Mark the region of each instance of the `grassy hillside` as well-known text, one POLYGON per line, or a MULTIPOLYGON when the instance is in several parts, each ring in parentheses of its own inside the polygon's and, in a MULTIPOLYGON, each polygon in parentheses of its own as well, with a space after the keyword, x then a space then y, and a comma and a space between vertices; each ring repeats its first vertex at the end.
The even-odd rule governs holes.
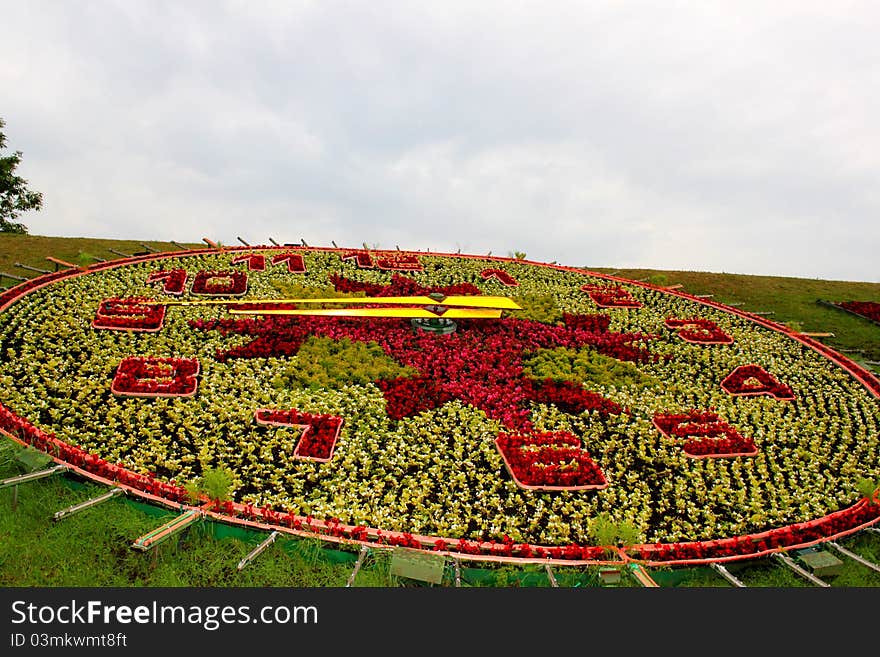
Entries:
MULTIPOLYGON (((177 541, 161 546, 154 555, 136 553, 129 547, 138 536, 168 520, 168 513, 117 498, 55 524, 50 518, 55 511, 103 492, 98 486, 54 477, 20 487, 16 512, 12 513, 13 489, 0 490, 0 586, 244 586, 341 586, 347 581, 355 556, 327 552, 311 541, 279 541, 243 572, 234 566, 260 539, 220 538, 215 526, 207 525, 186 533, 177 541)), ((694 272, 629 269, 616 272, 623 277, 665 285, 683 284, 685 292, 714 295, 714 300, 737 304, 749 311, 773 311, 772 320, 797 323, 802 331, 835 333, 825 343, 848 351, 857 361, 880 360, 880 327, 841 311, 816 304, 816 299, 880 301, 880 284, 694 272)), ((108 249, 125 254, 143 253, 145 243, 156 250, 177 251, 171 243, 28 236, 0 234, 0 271, 29 278, 39 274, 16 267, 16 262, 44 269, 55 269, 45 258, 50 255, 73 263, 88 264, 95 256, 109 260, 121 257, 108 249)), ((797 586, 804 582, 770 559, 743 566, 738 573, 751 586, 797 586)), ((389 574, 387 554, 370 556, 355 585, 394 586, 401 582, 389 574)), ((837 586, 880 586, 880 575, 846 559, 845 571, 832 582, 837 586)), ((880 535, 863 533, 841 543, 873 561, 880 562, 880 535)), ((15 459, 10 440, 0 438, 0 479, 20 473, 24 467, 15 459)), ((680 586, 725 586, 725 581, 705 569, 678 577, 680 586)), ((491 576, 497 584, 518 585, 526 575, 538 577, 524 568, 519 574, 508 568, 491 576)), ((8 286, 15 281, 4 277, 0 286, 8 286)))

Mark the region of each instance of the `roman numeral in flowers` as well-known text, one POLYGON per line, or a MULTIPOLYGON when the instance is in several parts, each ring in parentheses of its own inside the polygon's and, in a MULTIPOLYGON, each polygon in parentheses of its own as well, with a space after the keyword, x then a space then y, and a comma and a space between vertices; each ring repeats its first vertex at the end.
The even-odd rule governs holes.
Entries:
POLYGON ((519 284, 514 277, 513 277, 508 273, 500 269, 486 269, 481 272, 481 277, 486 280, 493 278, 508 286, 518 286, 519 284))
POLYGON ((127 357, 120 362, 110 389, 115 395, 146 397, 186 397, 194 395, 197 389, 200 364, 197 358, 127 357))
POLYGON ((285 253, 273 256, 271 263, 274 265, 283 262, 287 262, 288 272, 293 273, 306 273, 306 268, 301 254, 293 253, 285 253))
POLYGON ((314 414, 301 412, 295 409, 287 410, 258 409, 255 413, 257 423, 263 425, 289 427, 301 429, 302 433, 293 454, 295 458, 326 462, 331 461, 343 423, 343 418, 327 414, 314 414))

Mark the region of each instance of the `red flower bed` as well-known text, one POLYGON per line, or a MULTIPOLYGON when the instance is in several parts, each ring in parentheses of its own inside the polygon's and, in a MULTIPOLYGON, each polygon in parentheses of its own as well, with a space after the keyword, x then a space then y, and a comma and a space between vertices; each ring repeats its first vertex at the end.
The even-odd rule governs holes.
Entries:
POLYGON ((172 270, 160 270, 152 272, 147 279, 147 283, 150 284, 159 282, 163 282, 163 292, 168 294, 179 295, 184 293, 188 274, 184 269, 174 269, 172 270))
POLYGON ((112 383, 111 390, 115 395, 150 397, 191 396, 195 394, 198 382, 197 377, 201 367, 197 358, 174 358, 128 357, 120 362, 112 383))
POLYGON ((348 279, 338 274, 334 274, 329 277, 337 292, 348 293, 364 292, 367 296, 376 297, 428 295, 433 292, 441 293, 446 296, 455 295, 478 295, 482 292, 474 285, 470 283, 461 283, 448 286, 435 286, 427 287, 420 284, 413 279, 397 274, 393 274, 389 285, 361 282, 348 279))
POLYGON ((298 427, 304 429, 292 456, 297 458, 313 460, 321 462, 327 462, 332 458, 335 447, 343 422, 343 418, 327 414, 314 414, 301 412, 295 409, 285 411, 265 409, 258 409, 255 414, 257 422, 264 425, 298 427))
POLYGON ((870 302, 848 301, 850 302, 841 302, 834 304, 840 307, 854 313, 869 319, 876 323, 880 323, 880 303, 870 302))
POLYGON ((246 272, 236 271, 199 271, 194 279, 191 290, 192 294, 215 296, 240 296, 246 294, 248 277, 246 272))
POLYGON ((284 253, 272 256, 272 264, 274 265, 283 262, 287 263, 288 272, 293 273, 305 273, 306 269, 302 255, 297 253, 284 253))
POLYGON ((427 376, 378 380, 377 384, 382 391, 386 401, 386 413, 392 420, 399 420, 441 406, 452 399, 452 394, 439 383, 427 376))
POLYGON ((608 308, 641 308, 642 304, 633 298, 629 291, 620 287, 585 284, 579 289, 588 293, 590 297, 599 307, 608 308))
POLYGON ((733 427, 722 420, 715 412, 693 410, 686 413, 672 414, 659 414, 654 416, 653 423, 665 436, 671 438, 686 439, 682 448, 687 455, 696 458, 719 457, 750 456, 757 454, 757 449, 753 439, 743 436, 733 427))
POLYGON ((600 467, 591 459, 589 453, 581 447, 581 439, 565 431, 547 432, 528 431, 520 434, 500 433, 495 442, 511 475, 520 487, 539 490, 567 490, 600 489, 608 485, 600 467))
POLYGON ((519 285, 518 281, 508 273, 500 269, 486 269, 481 272, 481 276, 485 281, 493 277, 505 285, 510 286, 517 286, 519 285))
POLYGON ((746 396, 763 395, 768 395, 781 400, 793 400, 795 396, 793 391, 789 386, 782 384, 768 372, 758 365, 751 364, 738 367, 721 382, 721 387, 732 395, 746 396))
POLYGON ((548 378, 541 381, 534 381, 529 395, 531 400, 541 403, 551 403, 564 412, 575 414, 595 410, 604 415, 621 413, 623 409, 619 404, 605 398, 600 394, 584 389, 580 384, 566 381, 558 382, 548 378))
POLYGON ((397 252, 372 252, 361 250, 345 251, 340 257, 343 260, 354 259, 360 269, 376 269, 391 271, 421 271, 423 268, 416 254, 408 254, 397 252))
POLYGON ((248 263, 248 269, 252 271, 265 271, 265 256, 261 254, 242 254, 235 257, 230 261, 232 265, 238 264, 244 262, 248 263))
POLYGON ((152 303, 150 299, 139 297, 131 298, 113 298, 102 301, 98 308, 92 327, 96 329, 109 329, 148 332, 156 332, 162 328, 165 316, 166 306, 152 303))
POLYGON ((565 326, 573 330, 579 330, 591 333, 608 333, 611 320, 610 316, 602 314, 580 315, 574 315, 567 313, 563 313, 563 322, 565 326))
POLYGON ((669 328, 677 331, 679 337, 688 342, 699 344, 733 344, 734 338, 728 335, 713 321, 700 318, 689 318, 685 319, 673 318, 666 318, 665 325, 669 328))

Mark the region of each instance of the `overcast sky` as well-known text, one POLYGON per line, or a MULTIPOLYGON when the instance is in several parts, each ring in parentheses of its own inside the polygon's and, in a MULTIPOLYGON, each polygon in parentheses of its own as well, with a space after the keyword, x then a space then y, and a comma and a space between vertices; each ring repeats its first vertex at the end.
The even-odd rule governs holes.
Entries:
POLYGON ((647 267, 880 281, 880 5, 874 2, 747 1, 725 2, 399 2, 48 2, 0 0, 0 112, 10 148, 25 153, 19 173, 44 195, 44 211, 22 215, 32 234, 199 241, 205 236, 233 245, 239 235, 251 243, 306 241, 311 244, 369 245, 507 255, 517 249, 534 259, 578 266, 647 267))

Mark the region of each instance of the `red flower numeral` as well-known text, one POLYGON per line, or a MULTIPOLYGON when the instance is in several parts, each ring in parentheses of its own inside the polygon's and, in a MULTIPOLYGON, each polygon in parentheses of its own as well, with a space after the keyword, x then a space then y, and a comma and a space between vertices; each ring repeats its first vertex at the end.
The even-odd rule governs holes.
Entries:
POLYGON ((193 294, 215 296, 241 296, 247 292, 247 273, 239 271, 220 272, 200 271, 194 279, 191 290, 193 294))
POLYGON ((730 457, 741 456, 753 456, 757 454, 757 448, 752 438, 742 436, 736 429, 724 421, 715 412, 694 410, 686 413, 676 414, 659 414, 654 416, 653 423, 662 434, 669 438, 684 439, 683 449, 687 455, 693 458, 730 457))
POLYGON ((507 469, 519 487, 534 490, 577 490, 606 488, 608 484, 601 469, 582 447, 580 439, 572 434, 564 431, 552 432, 529 431, 521 434, 499 434, 495 442, 507 469))
POLYGON ((331 461, 343 423, 343 418, 327 414, 313 414, 301 412, 294 409, 284 411, 265 409, 258 409, 255 413, 256 420, 259 424, 271 426, 281 426, 299 428, 303 430, 293 454, 295 458, 326 462, 331 461))
POLYGON ((733 337, 727 334, 714 322, 700 318, 689 318, 685 319, 667 318, 665 322, 666 327, 677 331, 679 337, 688 342, 698 344, 732 344, 734 341, 733 337))
POLYGON ((288 272, 293 273, 305 273, 306 269, 302 255, 297 253, 284 253, 273 256, 272 261, 273 265, 287 261, 288 272))
POLYGON ((500 269, 486 269, 481 272, 481 276, 484 280, 488 280, 490 278, 494 278, 507 286, 517 286, 519 285, 518 281, 508 273, 500 269))
POLYGON ((261 254, 243 254, 237 256, 231 260, 231 264, 233 265, 246 262, 250 271, 265 271, 265 256, 261 254))
POLYGON ((377 253, 375 259, 369 251, 358 250, 345 252, 340 256, 342 260, 347 260, 354 259, 360 269, 372 269, 377 268, 381 270, 392 271, 421 271, 423 268, 417 256, 413 254, 391 253, 377 253))
POLYGON ((128 357, 122 360, 118 367, 110 390, 117 395, 147 397, 187 397, 195 394, 198 383, 197 376, 200 370, 200 364, 197 358, 187 358, 128 357))
POLYGON ((148 299, 138 298, 113 298, 102 301, 98 308, 92 327, 96 329, 108 329, 147 332, 155 332, 161 330, 164 320, 166 307, 160 304, 150 303, 148 299))
POLYGON ((636 300, 631 296, 630 292, 623 288, 610 286, 606 287, 595 285, 586 284, 579 289, 588 293, 590 297, 597 306, 604 308, 641 308, 642 304, 636 300))
POLYGON ((788 386, 780 383, 775 377, 758 365, 751 364, 738 367, 721 382, 721 387, 730 394, 740 396, 768 395, 781 400, 794 400, 795 396, 792 389, 788 386))
POLYGON ((163 282, 163 292, 170 294, 179 295, 184 292, 187 279, 187 272, 182 269, 175 269, 173 270, 160 270, 152 272, 147 279, 147 283, 163 282))

